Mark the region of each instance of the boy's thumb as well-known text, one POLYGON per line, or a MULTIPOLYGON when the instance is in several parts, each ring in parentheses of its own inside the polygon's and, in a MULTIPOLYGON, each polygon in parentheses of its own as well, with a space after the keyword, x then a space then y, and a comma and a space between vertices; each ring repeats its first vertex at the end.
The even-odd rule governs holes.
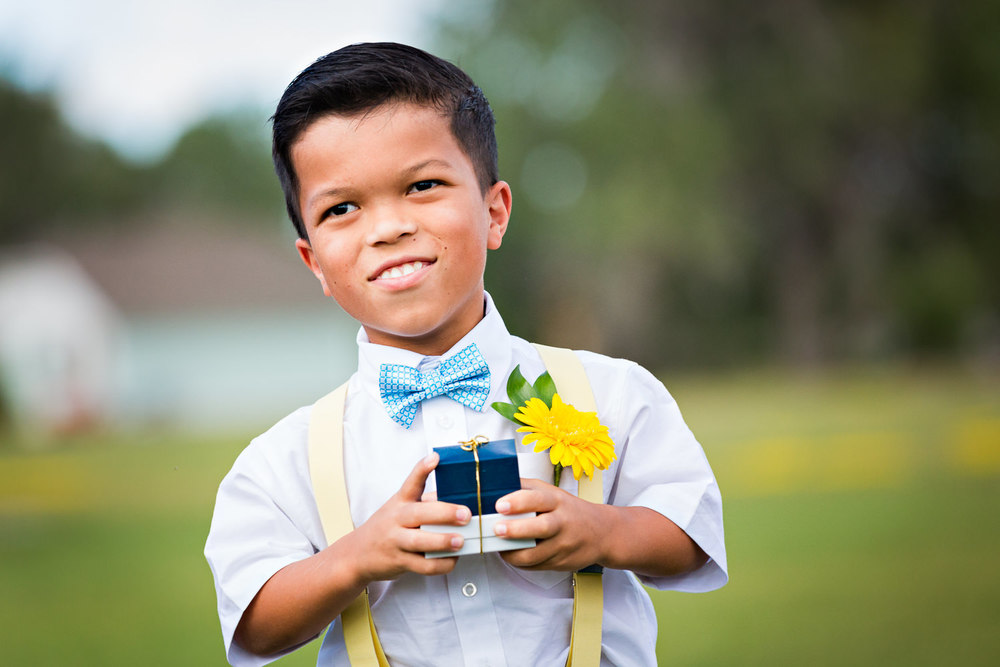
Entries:
POLYGON ((438 462, 440 456, 435 452, 432 453, 418 461, 400 489, 400 494, 405 498, 414 501, 420 500, 423 493, 427 478, 438 462))

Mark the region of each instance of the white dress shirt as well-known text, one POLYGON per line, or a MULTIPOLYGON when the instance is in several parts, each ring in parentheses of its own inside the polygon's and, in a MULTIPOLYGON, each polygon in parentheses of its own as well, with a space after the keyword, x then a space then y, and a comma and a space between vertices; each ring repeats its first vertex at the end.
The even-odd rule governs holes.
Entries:
MULTIPOLYGON (((603 578, 604 597, 602 665, 655 665, 656 618, 649 598, 639 582, 660 589, 700 592, 721 587, 728 579, 719 488, 702 449, 685 424, 673 399, 659 381, 635 363, 579 351, 594 392, 600 417, 616 445, 617 459, 604 474, 604 497, 609 504, 649 507, 675 522, 709 555, 709 562, 695 572, 675 577, 637 577, 630 572, 606 569, 603 578)), ((567 572, 522 570, 509 565, 494 554, 461 556, 452 574, 436 576, 407 575, 368 586, 374 620, 390 664, 435 667, 565 665, 572 609, 571 575, 567 572)), ((221 484, 205 553, 215 577, 220 618, 228 658, 233 665, 263 665, 276 658, 254 657, 233 642, 233 633, 243 613, 264 583, 281 568, 327 547, 311 489, 306 448, 310 406, 292 413, 248 445, 221 484)), ((426 370, 442 359, 370 343, 362 330, 359 334, 359 367, 350 380, 345 417, 345 473, 354 525, 360 525, 397 491, 417 461, 437 446, 452 445, 480 434, 495 439, 517 437, 515 426, 488 406, 495 401, 507 401, 506 380, 516 364, 531 382, 545 370, 533 346, 510 335, 487 294, 485 318, 444 356, 448 356, 474 342, 490 366, 492 391, 481 413, 443 396, 423 401, 409 430, 389 419, 378 393, 378 373, 382 363, 406 364, 426 370)), ((319 654, 318 665, 348 665, 339 617, 329 628, 319 654)), ((520 476, 552 481, 552 468, 547 455, 518 445, 520 476)), ((576 482, 568 469, 562 476, 562 487, 575 493, 576 482)), ((432 473, 427 490, 435 489, 432 473)))

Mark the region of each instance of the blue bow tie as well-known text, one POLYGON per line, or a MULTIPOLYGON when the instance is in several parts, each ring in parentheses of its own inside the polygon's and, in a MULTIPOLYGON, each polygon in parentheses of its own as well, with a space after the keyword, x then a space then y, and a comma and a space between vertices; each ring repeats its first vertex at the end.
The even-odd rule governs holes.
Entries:
POLYGON ((405 428, 409 428, 414 420, 419 403, 428 398, 445 395, 472 409, 481 410, 488 397, 490 386, 490 371, 477 346, 470 344, 454 355, 442 361, 436 369, 424 372, 409 366, 394 364, 381 364, 379 382, 380 395, 391 418, 405 428))

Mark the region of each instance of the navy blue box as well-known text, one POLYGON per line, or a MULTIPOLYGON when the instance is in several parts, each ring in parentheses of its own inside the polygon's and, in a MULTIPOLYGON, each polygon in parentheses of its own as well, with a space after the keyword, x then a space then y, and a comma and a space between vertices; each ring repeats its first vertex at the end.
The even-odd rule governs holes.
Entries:
MULTIPOLYGON (((513 439, 486 442, 478 447, 482 509, 483 514, 496 513, 495 504, 498 499, 521 488, 515 443, 513 439)), ((463 505, 469 508, 474 516, 479 514, 477 503, 476 462, 472 451, 464 450, 461 445, 434 448, 441 458, 435 470, 438 500, 463 505)))

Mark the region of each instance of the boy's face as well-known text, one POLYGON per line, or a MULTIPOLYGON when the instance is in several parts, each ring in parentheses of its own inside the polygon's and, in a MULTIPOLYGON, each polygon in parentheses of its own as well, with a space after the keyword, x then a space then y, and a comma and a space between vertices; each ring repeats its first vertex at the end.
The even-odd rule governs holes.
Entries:
POLYGON ((403 103, 380 108, 360 117, 328 116, 315 121, 292 147, 291 158, 299 183, 298 203, 309 239, 295 242, 301 257, 319 280, 326 294, 363 325, 371 342, 405 348, 429 355, 443 354, 483 318, 483 278, 487 249, 499 248, 510 215, 511 197, 509 186, 500 181, 483 194, 472 163, 451 133, 448 119, 434 109, 403 103))

